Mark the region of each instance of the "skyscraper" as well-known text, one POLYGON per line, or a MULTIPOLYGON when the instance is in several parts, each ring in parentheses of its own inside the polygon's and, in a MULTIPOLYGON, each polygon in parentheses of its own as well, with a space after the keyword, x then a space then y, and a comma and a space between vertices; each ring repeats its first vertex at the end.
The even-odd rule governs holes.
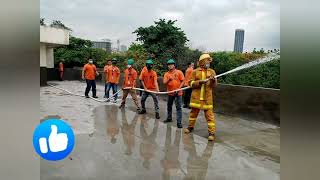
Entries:
POLYGON ((91 41, 93 44, 93 48, 97 48, 105 50, 109 52, 111 52, 111 42, 109 41, 110 42, 104 41, 91 41))
POLYGON ((117 51, 120 51, 120 40, 118 38, 117 43, 117 51))
POLYGON ((243 52, 244 36, 244 30, 242 29, 236 29, 235 32, 234 50, 234 52, 238 52, 241 53, 243 52))

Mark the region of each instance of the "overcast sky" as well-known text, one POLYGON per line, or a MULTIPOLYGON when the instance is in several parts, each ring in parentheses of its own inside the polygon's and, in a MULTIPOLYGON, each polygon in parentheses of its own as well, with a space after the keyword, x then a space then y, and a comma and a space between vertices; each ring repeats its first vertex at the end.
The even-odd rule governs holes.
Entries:
POLYGON ((244 51, 250 51, 255 47, 269 49, 280 48, 280 0, 71 0, 40 0, 40 16, 45 19, 46 24, 50 24, 52 20, 60 20, 67 26, 73 29, 72 35, 91 40, 111 39, 114 45, 119 38, 120 43, 128 46, 136 40, 136 35, 131 33, 140 26, 150 26, 155 21, 161 18, 177 20, 179 21, 175 24, 183 30, 190 41, 187 44, 193 48, 199 48, 208 51, 216 51, 223 50, 232 51, 234 42, 234 29, 241 28, 245 30, 244 51))

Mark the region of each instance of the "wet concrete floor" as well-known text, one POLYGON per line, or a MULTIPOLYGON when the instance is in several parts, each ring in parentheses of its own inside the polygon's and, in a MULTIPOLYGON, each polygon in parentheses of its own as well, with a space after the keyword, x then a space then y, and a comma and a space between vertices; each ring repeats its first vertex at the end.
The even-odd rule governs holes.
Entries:
MULTIPOLYGON (((201 113, 196 125, 196 131, 192 134, 187 135, 175 127, 175 123, 166 124, 162 122, 165 118, 165 102, 161 100, 160 105, 162 119, 158 120, 154 118, 152 99, 148 99, 150 106, 147 115, 138 115, 130 98, 124 111, 118 109, 119 102, 115 104, 103 104, 86 99, 67 95, 61 96, 58 91, 44 86, 41 90, 41 118, 58 116, 68 121, 76 131, 76 142, 75 147, 69 158, 56 162, 41 161, 41 179, 141 179, 239 179, 265 180, 279 179, 280 169, 280 128, 266 124, 244 120, 239 118, 216 114, 217 128, 217 141, 213 143, 207 141, 206 123, 201 113)), ((62 82, 58 85, 69 90, 73 89, 80 89, 74 86, 85 86, 77 82, 62 82)), ((188 110, 184 109, 184 126, 186 126, 188 110)), ((102 91, 102 87, 98 87, 98 92, 102 91)))

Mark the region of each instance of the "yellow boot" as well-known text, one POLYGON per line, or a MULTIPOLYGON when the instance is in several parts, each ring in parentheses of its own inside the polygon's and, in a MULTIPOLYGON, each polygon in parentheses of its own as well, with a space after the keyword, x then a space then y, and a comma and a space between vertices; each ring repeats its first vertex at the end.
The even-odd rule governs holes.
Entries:
POLYGON ((187 134, 191 133, 192 132, 194 128, 193 127, 189 127, 185 129, 184 128, 184 132, 187 134))
POLYGON ((215 135, 213 133, 209 133, 208 140, 210 141, 214 141, 215 137, 215 135))

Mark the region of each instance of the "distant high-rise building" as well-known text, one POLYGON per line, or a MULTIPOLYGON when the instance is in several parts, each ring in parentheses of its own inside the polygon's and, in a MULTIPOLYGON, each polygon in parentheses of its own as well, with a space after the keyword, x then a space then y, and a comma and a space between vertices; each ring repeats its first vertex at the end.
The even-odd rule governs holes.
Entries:
POLYGON ((120 51, 122 52, 127 51, 127 46, 123 45, 120 46, 120 51))
POLYGON ((117 43, 117 51, 120 51, 120 40, 118 38, 117 43))
POLYGON ((111 52, 111 42, 109 41, 92 41, 93 45, 93 48, 96 48, 105 50, 109 52, 111 52))
POLYGON ((235 32, 234 48, 234 52, 237 52, 241 53, 243 52, 244 36, 244 32, 246 32, 242 29, 236 29, 235 32))

